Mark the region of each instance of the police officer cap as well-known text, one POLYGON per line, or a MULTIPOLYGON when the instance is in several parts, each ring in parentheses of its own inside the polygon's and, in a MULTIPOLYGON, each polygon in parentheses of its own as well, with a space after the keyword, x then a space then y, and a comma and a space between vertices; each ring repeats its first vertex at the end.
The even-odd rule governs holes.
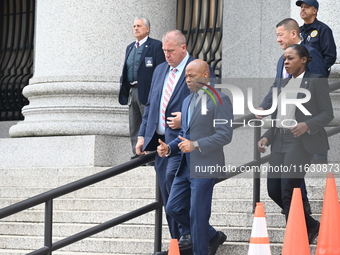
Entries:
POLYGON ((296 2, 297 7, 298 6, 301 6, 302 3, 304 3, 310 6, 314 6, 317 10, 319 8, 319 4, 317 0, 300 0, 296 2))

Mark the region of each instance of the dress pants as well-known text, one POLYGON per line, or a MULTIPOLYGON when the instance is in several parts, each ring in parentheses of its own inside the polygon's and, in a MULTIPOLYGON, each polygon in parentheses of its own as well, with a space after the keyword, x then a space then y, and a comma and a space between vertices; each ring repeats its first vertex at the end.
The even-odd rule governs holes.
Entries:
MULTIPOLYGON (((271 153, 269 164, 270 166, 267 177, 267 187, 269 196, 283 209, 287 220, 289 212, 293 191, 294 188, 300 188, 306 174, 304 165, 311 164, 313 154, 308 153, 304 148, 301 138, 292 136, 294 134, 283 134, 277 133, 272 144, 271 153)), ((305 215, 307 228, 311 229, 315 227, 318 222, 308 214, 305 209, 305 215)))
POLYGON ((193 251, 194 255, 208 255, 209 251, 208 250, 209 241, 215 236, 216 231, 209 223, 211 212, 211 208, 213 189, 217 179, 209 178, 190 178, 190 171, 187 164, 183 169, 180 169, 175 178, 172 186, 168 202, 166 206, 166 212, 170 215, 187 231, 189 230, 191 233, 193 245, 193 251))
POLYGON ((132 149, 132 153, 136 155, 135 147, 137 142, 139 129, 142 122, 142 117, 144 113, 144 109, 145 107, 144 105, 140 103, 138 95, 138 90, 137 86, 139 85, 133 85, 135 86, 131 86, 129 100, 129 128, 130 138, 132 149))
POLYGON ((180 155, 171 157, 169 158, 165 157, 161 158, 156 153, 155 162, 155 168, 158 181, 161 195, 165 211, 171 238, 175 239, 179 239, 181 235, 189 234, 189 231, 184 231, 181 225, 180 226, 176 220, 167 213, 166 209, 166 205, 169 197, 169 195, 175 175, 181 159, 180 155))

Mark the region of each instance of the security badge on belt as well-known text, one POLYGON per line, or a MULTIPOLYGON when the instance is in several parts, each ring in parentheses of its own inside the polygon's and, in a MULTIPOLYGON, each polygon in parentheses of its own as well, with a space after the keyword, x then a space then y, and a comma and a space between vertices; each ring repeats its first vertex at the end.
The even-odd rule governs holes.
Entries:
POLYGON ((153 67, 153 58, 151 57, 145 57, 145 63, 146 67, 153 67))
POLYGON ((313 38, 317 36, 318 35, 318 31, 317 30, 313 30, 307 38, 307 41, 310 41, 311 37, 313 38))

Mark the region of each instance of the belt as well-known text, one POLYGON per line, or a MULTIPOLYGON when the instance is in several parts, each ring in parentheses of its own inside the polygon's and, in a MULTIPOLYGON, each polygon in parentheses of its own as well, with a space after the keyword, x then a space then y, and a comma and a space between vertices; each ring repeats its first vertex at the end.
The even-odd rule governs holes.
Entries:
POLYGON ((275 128, 275 133, 286 134, 292 134, 291 130, 287 128, 275 128))

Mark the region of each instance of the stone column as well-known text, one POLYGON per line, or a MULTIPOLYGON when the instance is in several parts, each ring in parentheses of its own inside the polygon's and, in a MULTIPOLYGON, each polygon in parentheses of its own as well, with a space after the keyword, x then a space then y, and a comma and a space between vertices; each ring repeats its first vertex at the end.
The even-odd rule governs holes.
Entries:
POLYGON ((34 75, 28 86, 24 88, 23 94, 28 98, 29 104, 22 109, 25 119, 9 129, 10 136, 21 139, 9 139, 0 144, 0 149, 4 152, 0 157, 3 166, 15 167, 15 161, 19 167, 26 166, 32 167, 111 166, 129 160, 131 155, 131 147, 128 136, 128 107, 119 105, 118 101, 119 81, 122 70, 126 46, 135 40, 132 31, 134 19, 138 17, 147 17, 151 23, 151 38, 160 39, 169 30, 175 29, 176 23, 176 1, 160 0, 141 1, 129 0, 99 0, 95 1, 81 0, 36 0, 34 75))
MULTIPOLYGON (((223 49, 222 78, 227 79, 226 83, 230 84, 229 78, 233 78, 231 82, 242 90, 245 98, 245 114, 249 113, 247 105, 247 88, 252 86, 254 107, 259 104, 271 85, 275 76, 276 64, 283 51, 276 42, 275 26, 279 21, 290 16, 290 3, 287 1, 258 1, 248 0, 242 1, 224 0, 223 27, 223 49)), ((230 145, 226 146, 225 154, 230 164, 239 165, 253 160, 253 149, 254 129, 250 127, 246 124, 240 128, 235 130, 233 134, 233 139, 230 145)), ((234 115, 235 120, 242 115, 234 115)), ((228 91, 224 91, 229 95, 228 91)))
POLYGON ((165 32, 175 27, 176 2, 163 0, 143 1, 121 0, 100 0, 96 1, 76 0, 38 0, 36 13, 34 75, 29 84, 23 91, 30 103, 22 109, 25 120, 10 128, 10 136, 15 137, 65 135, 104 135, 127 136, 128 130, 127 107, 119 105, 117 98, 119 83, 126 46, 135 39, 132 34, 132 30, 134 18, 142 16, 149 18, 151 23, 151 36, 159 40, 165 32))

